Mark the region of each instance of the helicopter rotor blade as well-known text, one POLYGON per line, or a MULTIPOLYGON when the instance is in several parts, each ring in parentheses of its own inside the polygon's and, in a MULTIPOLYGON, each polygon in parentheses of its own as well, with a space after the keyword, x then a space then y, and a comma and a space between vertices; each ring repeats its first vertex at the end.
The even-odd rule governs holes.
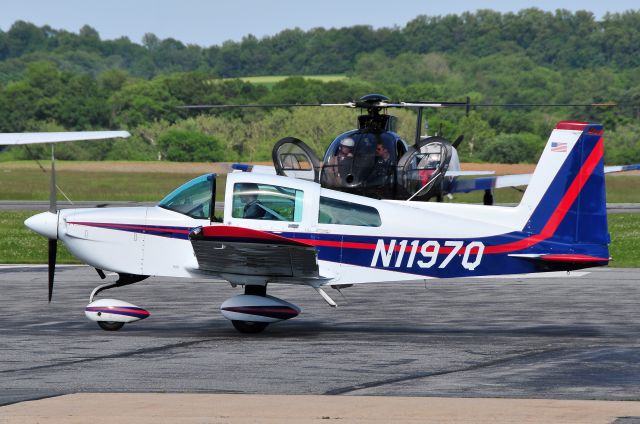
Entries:
POLYGON ((412 101, 410 102, 401 102, 394 104, 390 104, 386 107, 430 107, 434 108, 457 107, 503 107, 507 108, 512 107, 516 108, 517 107, 614 107, 619 105, 613 102, 576 103, 480 103, 458 102, 445 102, 423 101, 412 101))
POLYGON ((533 103, 493 104, 475 104, 471 103, 469 107, 507 107, 505 108, 514 107, 615 107, 619 105, 617 103, 609 102, 602 103, 587 103, 565 104, 543 103, 533 103))
POLYGON ((352 108, 357 106, 355 102, 348 102, 344 103, 293 103, 271 104, 220 104, 198 105, 190 105, 178 106, 179 109, 221 109, 244 108, 282 108, 305 107, 348 107, 352 108))
POLYGON ((433 108, 464 107, 468 113, 471 107, 502 107, 506 108, 531 107, 613 107, 619 105, 612 102, 574 103, 471 103, 469 98, 467 97, 466 101, 426 101, 420 100, 391 102, 387 97, 380 94, 371 94, 362 97, 360 99, 342 103, 275 103, 253 104, 210 104, 177 106, 178 109, 196 110, 201 109, 222 109, 245 108, 284 108, 307 107, 341 107, 371 109, 376 110, 387 108, 433 108))

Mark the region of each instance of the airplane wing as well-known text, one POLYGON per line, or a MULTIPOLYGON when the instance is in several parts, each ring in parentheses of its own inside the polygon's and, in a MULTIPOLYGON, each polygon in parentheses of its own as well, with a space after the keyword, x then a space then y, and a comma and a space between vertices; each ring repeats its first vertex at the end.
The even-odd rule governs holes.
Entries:
POLYGON ((130 137, 130 133, 126 131, 83 131, 79 132, 47 132, 25 133, 0 133, 0 145, 20 145, 29 144, 54 143, 70 141, 91 140, 95 140, 113 138, 126 138, 130 137))
POLYGON ((447 171, 446 173, 446 177, 472 176, 488 175, 492 175, 495 174, 495 171, 447 171))
POLYGON ((640 164, 632 164, 632 165, 610 166, 605 166, 604 169, 605 174, 609 173, 620 172, 635 170, 640 170, 640 164))
MULTIPOLYGON (((453 180, 447 192, 452 193, 468 192, 480 190, 495 189, 509 187, 514 187, 528 185, 531 178, 532 174, 516 174, 510 175, 461 180, 460 178, 453 180)), ((603 167, 605 174, 628 171, 635 170, 640 170, 640 164, 634 164, 630 165, 610 166, 603 167)), ((445 175, 449 176, 450 172, 445 175)))
POLYGON ((212 225, 198 228, 192 231, 189 237, 197 259, 200 270, 218 275, 230 275, 228 274, 304 279, 320 279, 317 261, 317 252, 314 246, 292 239, 267 232, 239 227, 219 225, 212 225))
POLYGON ((494 189, 508 187, 515 187, 529 184, 532 174, 517 174, 515 175, 510 175, 489 177, 472 179, 456 179, 452 181, 450 186, 447 191, 450 193, 467 193, 472 191, 494 189))

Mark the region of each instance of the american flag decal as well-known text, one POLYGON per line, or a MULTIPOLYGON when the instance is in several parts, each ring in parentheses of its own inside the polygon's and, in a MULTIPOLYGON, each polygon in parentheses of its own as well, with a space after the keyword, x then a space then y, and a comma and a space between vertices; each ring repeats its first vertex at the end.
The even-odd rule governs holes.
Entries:
POLYGON ((552 142, 551 145, 551 151, 554 152, 567 152, 567 143, 552 142))

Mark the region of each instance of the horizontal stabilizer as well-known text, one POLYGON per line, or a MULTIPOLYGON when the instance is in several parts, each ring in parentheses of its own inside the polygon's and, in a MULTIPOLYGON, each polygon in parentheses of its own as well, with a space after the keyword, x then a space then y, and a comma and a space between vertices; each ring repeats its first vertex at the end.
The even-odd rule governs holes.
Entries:
POLYGON ((603 263, 607 263, 610 259, 580 254, 511 254, 508 256, 545 262, 550 262, 571 264, 580 263, 591 263, 596 264, 603 263))

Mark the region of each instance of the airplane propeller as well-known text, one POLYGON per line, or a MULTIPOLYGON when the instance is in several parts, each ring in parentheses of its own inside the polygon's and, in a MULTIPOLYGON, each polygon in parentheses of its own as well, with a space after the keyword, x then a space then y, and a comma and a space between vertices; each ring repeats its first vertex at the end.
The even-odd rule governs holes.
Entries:
MULTIPOLYGON (((48 300, 50 304, 52 299, 57 253, 57 224, 56 227, 56 238, 48 238, 48 300)), ((50 201, 49 212, 58 215, 57 206, 57 192, 55 166, 55 148, 53 143, 51 146, 52 151, 51 164, 51 174, 50 179, 51 183, 50 190, 50 201)))
MULTIPOLYGON (((50 206, 48 211, 31 217, 25 220, 25 225, 35 232, 48 238, 48 282, 49 302, 51 302, 53 289, 57 249, 59 213, 57 207, 57 189, 72 203, 66 195, 56 184, 55 161, 55 152, 54 143, 63 142, 89 140, 98 140, 114 138, 128 138, 131 134, 126 131, 82 131, 66 132, 42 132, 20 133, 0 133, 0 145, 25 145, 28 151, 28 145, 46 143, 51 144, 50 206)), ((41 169, 46 172, 44 168, 38 163, 41 169)))
POLYGON ((51 303, 53 290, 55 269, 57 250, 57 239, 49 239, 48 242, 48 299, 49 303, 51 303))

